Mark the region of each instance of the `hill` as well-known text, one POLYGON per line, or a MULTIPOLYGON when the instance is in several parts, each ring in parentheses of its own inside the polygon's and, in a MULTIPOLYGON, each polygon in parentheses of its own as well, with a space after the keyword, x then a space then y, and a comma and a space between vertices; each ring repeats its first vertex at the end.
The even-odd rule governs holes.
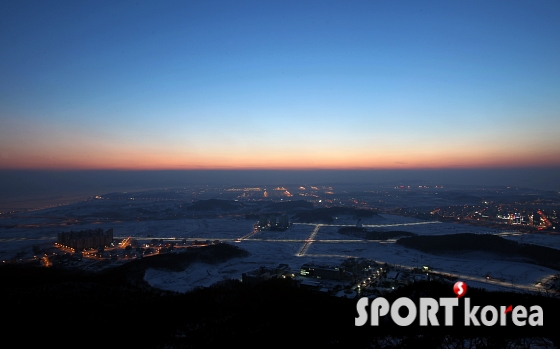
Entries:
POLYGON ((560 270, 559 250, 547 247, 528 244, 521 244, 495 235, 485 234, 461 233, 463 234, 456 234, 432 236, 418 236, 402 238, 397 241, 398 244, 428 253, 436 254, 478 251, 491 253, 505 260, 520 259, 525 262, 540 265, 557 270, 560 270))

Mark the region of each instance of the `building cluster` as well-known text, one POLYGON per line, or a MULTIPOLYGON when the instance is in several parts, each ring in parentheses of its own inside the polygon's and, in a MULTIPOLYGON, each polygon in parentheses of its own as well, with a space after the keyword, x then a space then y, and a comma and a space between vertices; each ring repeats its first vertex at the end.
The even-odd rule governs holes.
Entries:
POLYGON ((270 231, 280 230, 284 230, 288 228, 290 224, 288 215, 284 214, 280 215, 271 214, 273 215, 266 215, 262 214, 264 215, 260 215, 259 220, 257 224, 258 230, 263 231, 272 230, 270 231))
POLYGON ((532 228, 539 230, 555 230, 558 225, 558 218, 555 210, 552 210, 546 213, 542 210, 523 210, 520 212, 501 212, 495 215, 497 220, 499 220, 508 225, 521 226, 532 228))
POLYGON ((559 216, 556 209, 538 209, 531 205, 520 206, 499 204, 489 205, 467 205, 447 206, 435 208, 409 207, 396 209, 393 213, 425 219, 437 219, 443 221, 457 221, 493 227, 499 227, 512 226, 529 230, 555 230, 560 229, 560 223, 559 216))
POLYGON ((324 279, 341 280, 350 280, 353 278, 353 274, 343 268, 338 267, 326 266, 316 266, 307 264, 301 265, 300 275, 305 276, 314 277, 319 279, 324 278, 324 279))
POLYGON ((384 264, 378 264, 372 261, 357 259, 349 259, 343 263, 340 267, 315 267, 308 265, 303 265, 301 271, 301 275, 305 277, 299 284, 300 287, 318 293, 325 293, 340 297, 350 298, 366 296, 377 296, 387 294, 398 288, 420 281, 427 281, 433 279, 441 279, 441 277, 432 273, 427 266, 420 268, 412 269, 401 268, 384 264), (343 272, 336 272, 339 270, 343 272))
POLYGON ((348 298, 383 295, 401 287, 420 281, 425 281, 433 279, 441 279, 441 275, 434 274, 428 266, 412 269, 401 268, 384 264, 379 264, 371 260, 360 258, 349 258, 337 266, 333 266, 309 264, 303 264, 298 272, 290 271, 288 264, 281 264, 274 268, 261 267, 250 272, 242 273, 242 282, 253 284, 275 278, 291 278, 297 287, 318 293, 323 293, 335 296, 348 298))
POLYGON ((300 275, 319 279, 342 280, 356 280, 369 275, 377 270, 378 265, 376 262, 361 258, 349 258, 342 262, 340 266, 319 265, 311 264, 303 264, 300 269, 300 275))
POLYGON ((93 230, 86 230, 75 232, 74 231, 68 232, 58 232, 57 244, 69 248, 79 251, 84 249, 99 248, 110 245, 113 241, 113 228, 104 231, 100 228, 93 230))

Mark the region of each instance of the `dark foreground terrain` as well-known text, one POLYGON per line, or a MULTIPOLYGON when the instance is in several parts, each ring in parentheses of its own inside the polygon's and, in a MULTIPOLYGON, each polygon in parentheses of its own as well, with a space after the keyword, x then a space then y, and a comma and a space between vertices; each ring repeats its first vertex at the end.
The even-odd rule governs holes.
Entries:
MULTIPOLYGON (((153 289, 142 280, 143 272, 153 262, 160 268, 176 268, 178 261, 170 259, 166 262, 151 257, 95 274, 59 269, 7 265, 0 268, 0 295, 2 300, 3 338, 14 346, 29 347, 41 345, 61 347, 156 348, 304 347, 315 348, 529 348, 543 342, 548 347, 558 347, 560 336, 555 318, 560 308, 560 300, 556 298, 509 293, 498 293, 469 288, 467 293, 472 305, 493 305, 497 308, 510 305, 541 306, 544 313, 544 326, 516 327, 509 321, 506 327, 463 326, 462 300, 454 316, 454 327, 419 326, 417 321, 410 327, 399 327, 390 321, 383 321, 380 326, 354 326, 357 300, 311 293, 298 287, 289 279, 278 279, 251 285, 232 280, 212 287, 181 294, 153 289)), ((400 289, 386 296, 390 303, 398 297, 406 296, 417 302, 420 297, 453 297, 452 284, 421 282, 400 289)), ((245 253, 234 246, 222 244, 194 249, 180 262, 183 268, 191 261, 220 262, 227 258, 236 258, 245 253)))

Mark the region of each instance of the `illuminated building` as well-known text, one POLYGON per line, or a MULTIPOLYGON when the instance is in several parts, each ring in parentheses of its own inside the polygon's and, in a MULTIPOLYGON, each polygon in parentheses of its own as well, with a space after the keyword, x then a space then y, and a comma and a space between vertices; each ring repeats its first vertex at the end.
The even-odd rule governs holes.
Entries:
POLYGON ((58 233, 57 243, 66 247, 72 248, 76 250, 79 250, 91 248, 97 248, 109 245, 113 242, 113 229, 111 228, 104 232, 102 228, 94 230, 87 230, 76 232, 73 231, 69 232, 62 232, 58 233))

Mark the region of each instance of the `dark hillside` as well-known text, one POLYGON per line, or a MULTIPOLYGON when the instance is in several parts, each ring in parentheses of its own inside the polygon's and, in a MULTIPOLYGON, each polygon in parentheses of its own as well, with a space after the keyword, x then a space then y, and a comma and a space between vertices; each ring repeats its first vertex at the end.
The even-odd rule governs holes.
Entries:
POLYGON ((416 236, 399 239, 397 243, 407 247, 416 249, 427 253, 438 254, 442 253, 480 251, 492 253, 503 258, 504 260, 521 259, 526 262, 544 266, 553 269, 560 270, 560 251, 552 248, 528 244, 522 244, 493 235, 487 234, 480 234, 464 233, 462 234, 456 234, 432 236, 416 236))

